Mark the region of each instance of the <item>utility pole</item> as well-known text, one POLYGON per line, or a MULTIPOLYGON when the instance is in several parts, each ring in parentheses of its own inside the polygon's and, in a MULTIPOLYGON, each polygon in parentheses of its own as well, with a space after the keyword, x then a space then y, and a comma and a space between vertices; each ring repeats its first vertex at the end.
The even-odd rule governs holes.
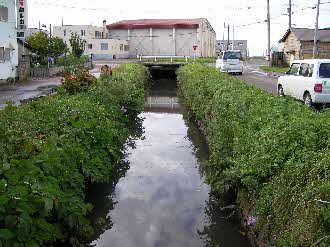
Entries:
POLYGON ((50 31, 49 36, 50 34, 50 40, 52 37, 52 25, 50 23, 50 31))
POLYGON ((225 49, 225 35, 226 29, 226 25, 224 22, 224 29, 223 36, 223 40, 222 51, 226 50, 225 49))
POLYGON ((269 66, 271 66, 271 55, 270 53, 271 49, 270 45, 271 47, 271 40, 270 42, 271 37, 270 28, 270 0, 267 0, 267 18, 268 34, 268 55, 267 53, 268 58, 269 66))
POLYGON ((230 27, 228 23, 228 39, 227 46, 227 50, 229 50, 230 36, 230 27))
POLYGON ((292 0, 289 0, 288 14, 289 18, 289 30, 291 30, 292 24, 292 0))
POLYGON ((41 26, 40 21, 38 22, 39 28, 39 32, 41 32, 41 26))
POLYGON ((234 28, 234 24, 233 27, 233 39, 232 43, 233 41, 232 46, 232 50, 234 50, 234 39, 235 41, 234 37, 235 35, 234 28))
POLYGON ((314 40, 313 53, 313 59, 315 59, 316 58, 317 50, 318 32, 319 17, 320 5, 320 0, 318 0, 317 7, 316 23, 315 26, 314 40))

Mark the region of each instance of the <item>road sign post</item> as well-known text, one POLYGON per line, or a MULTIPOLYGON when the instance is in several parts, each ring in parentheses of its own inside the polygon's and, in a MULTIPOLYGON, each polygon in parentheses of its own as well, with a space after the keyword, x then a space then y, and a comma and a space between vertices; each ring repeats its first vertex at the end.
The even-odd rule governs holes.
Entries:
POLYGON ((193 46, 194 52, 194 64, 196 61, 196 54, 198 46, 196 45, 193 46))

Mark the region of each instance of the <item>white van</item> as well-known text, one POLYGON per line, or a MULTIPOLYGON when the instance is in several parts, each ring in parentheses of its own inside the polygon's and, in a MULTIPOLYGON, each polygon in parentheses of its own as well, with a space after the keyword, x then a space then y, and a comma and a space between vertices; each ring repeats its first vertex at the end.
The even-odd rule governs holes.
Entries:
POLYGON ((287 95, 295 98, 302 101, 307 105, 312 106, 315 104, 325 104, 330 103, 330 59, 313 59, 309 60, 297 60, 293 61, 289 71, 283 76, 279 77, 278 82, 278 95, 281 96, 287 95))
POLYGON ((226 72, 232 74, 237 74, 242 75, 243 71, 243 60, 241 52, 238 50, 229 50, 231 51, 226 51, 222 52, 221 58, 218 58, 216 62, 216 67, 218 70, 219 68, 221 72, 226 72))

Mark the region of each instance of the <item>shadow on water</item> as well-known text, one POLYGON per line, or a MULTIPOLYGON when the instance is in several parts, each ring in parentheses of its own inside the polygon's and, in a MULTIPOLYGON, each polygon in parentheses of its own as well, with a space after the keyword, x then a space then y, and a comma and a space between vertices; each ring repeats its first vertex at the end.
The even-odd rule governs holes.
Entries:
POLYGON ((204 169, 204 164, 208 158, 208 148, 206 142, 191 118, 180 105, 176 94, 177 90, 177 85, 174 71, 155 68, 150 70, 154 83, 151 93, 146 99, 145 111, 141 116, 143 120, 143 136, 126 145, 126 153, 122 162, 115 167, 115 180, 110 184, 93 186, 89 194, 89 199, 95 206, 91 219, 96 229, 96 234, 90 245, 100 247, 112 246, 117 247, 137 247, 188 246, 233 247, 237 246, 244 247, 250 246, 249 242, 240 232, 240 225, 232 205, 234 201, 231 195, 220 195, 214 194, 206 183, 207 169, 204 169))

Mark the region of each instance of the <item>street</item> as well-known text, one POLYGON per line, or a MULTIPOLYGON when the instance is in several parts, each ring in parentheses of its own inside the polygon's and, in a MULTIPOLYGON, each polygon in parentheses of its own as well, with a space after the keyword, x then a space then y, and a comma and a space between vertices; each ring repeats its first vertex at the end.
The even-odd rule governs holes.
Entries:
POLYGON ((254 85, 271 93, 275 95, 277 94, 277 80, 280 75, 281 77, 281 74, 275 73, 270 73, 263 71, 258 67, 267 65, 268 62, 266 60, 258 59, 252 59, 248 61, 247 61, 244 66, 244 71, 243 75, 237 77, 244 81, 250 85, 254 85))
POLYGON ((18 104, 22 101, 25 100, 40 97, 40 96, 49 94, 53 89, 61 84, 61 77, 54 77, 56 78, 51 78, 39 80, 32 80, 27 82, 23 82, 14 84, 0 85, 0 109, 5 107, 8 101, 18 104))

